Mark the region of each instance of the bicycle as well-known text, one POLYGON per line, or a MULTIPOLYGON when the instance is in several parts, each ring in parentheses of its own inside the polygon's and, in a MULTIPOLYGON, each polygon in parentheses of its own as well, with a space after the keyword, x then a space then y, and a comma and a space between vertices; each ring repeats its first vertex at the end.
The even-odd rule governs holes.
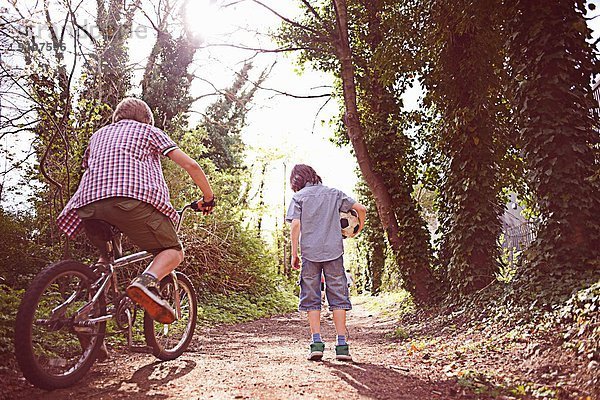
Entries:
MULTIPOLYGON (((137 262, 149 259, 154 256, 145 251, 123 256, 121 242, 122 234, 106 222, 96 221, 104 225, 109 263, 88 265, 72 260, 64 260, 48 266, 36 276, 24 294, 17 314, 15 328, 15 353, 18 364, 25 378, 35 386, 48 390, 69 387, 81 379, 91 368, 98 356, 105 337, 107 320, 114 320, 119 331, 127 333, 127 346, 130 351, 149 352, 161 360, 171 360, 180 356, 188 347, 192 339, 197 319, 197 299, 193 284, 183 272, 173 272, 160 281, 160 294, 175 310, 177 318, 173 324, 165 325, 153 320, 144 312, 143 331, 147 346, 134 346, 133 341, 133 327, 138 311, 142 310, 119 287, 116 271, 137 262)), ((180 218, 176 228, 178 232, 186 210, 201 211, 196 201, 183 207, 178 213, 180 218)))

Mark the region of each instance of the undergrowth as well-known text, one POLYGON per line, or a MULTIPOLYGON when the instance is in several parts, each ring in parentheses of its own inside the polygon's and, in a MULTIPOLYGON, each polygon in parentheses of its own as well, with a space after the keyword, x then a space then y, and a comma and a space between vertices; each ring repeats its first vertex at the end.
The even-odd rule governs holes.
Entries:
POLYGON ((513 280, 509 283, 497 282, 481 291, 453 303, 436 305, 427 309, 415 308, 399 294, 385 295, 380 298, 364 298, 365 306, 398 318, 397 326, 386 335, 406 348, 407 352, 435 358, 448 365, 445 375, 454 377, 461 385, 479 393, 541 399, 573 399, 600 398, 600 277, 596 271, 572 273, 565 272, 513 280), (471 357, 476 359, 484 354, 511 354, 515 352, 521 356, 521 370, 515 369, 510 377, 497 375, 499 371, 474 368, 477 364, 466 367, 465 360, 471 357), (466 340, 463 345, 454 344, 449 349, 436 341, 453 338, 458 335, 466 340), (472 349, 465 345, 470 342, 472 349))
MULTIPOLYGON (((0 360, 6 360, 6 355, 13 352, 14 323, 23 290, 15 290, 4 284, 0 284, 0 360)), ((0 365, 3 365, 1 361, 0 365)))
POLYGON ((415 311, 415 306, 411 296, 407 291, 401 290, 402 291, 380 293, 378 296, 371 296, 366 294, 353 297, 352 302, 357 305, 359 304, 363 305, 366 309, 391 318, 400 318, 405 315, 414 311, 415 311))
POLYGON ((206 325, 227 324, 249 321, 278 314, 288 313, 294 311, 297 306, 297 297, 290 291, 285 290, 283 291, 272 291, 261 296, 251 295, 245 293, 213 294, 208 293, 200 295, 198 303, 198 323, 206 325))

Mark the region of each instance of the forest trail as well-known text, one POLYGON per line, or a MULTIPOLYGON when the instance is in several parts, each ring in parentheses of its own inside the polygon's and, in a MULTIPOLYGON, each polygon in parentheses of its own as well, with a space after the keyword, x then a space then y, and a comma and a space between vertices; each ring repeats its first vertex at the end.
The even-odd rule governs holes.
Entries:
MULTIPOLYGON (((326 352, 322 362, 305 361, 309 332, 303 317, 297 313, 233 325, 198 329, 189 351, 175 361, 159 362, 151 355, 112 350, 109 361, 97 363, 84 379, 72 388, 47 392, 34 388, 13 373, 3 377, 4 372, 0 371, 0 376, 9 392, 0 398, 15 399, 259 399, 481 399, 493 398, 477 393, 478 385, 468 385, 450 374, 449 361, 442 355, 455 351, 441 345, 447 341, 457 340, 451 347, 466 343, 464 338, 451 333, 437 342, 440 348, 438 353, 423 351, 415 340, 405 341, 390 338, 388 334, 396 329, 395 321, 373 313, 360 304, 349 314, 349 331, 353 364, 335 361, 333 346, 335 334, 330 316, 323 317, 323 337, 326 342, 326 352)), ((501 356, 503 367, 497 364, 499 360, 485 355, 480 359, 482 367, 506 369, 514 366, 507 354, 501 356)), ((513 398, 496 394, 495 399, 513 398)), ((419 339, 424 340, 431 332, 419 339)))

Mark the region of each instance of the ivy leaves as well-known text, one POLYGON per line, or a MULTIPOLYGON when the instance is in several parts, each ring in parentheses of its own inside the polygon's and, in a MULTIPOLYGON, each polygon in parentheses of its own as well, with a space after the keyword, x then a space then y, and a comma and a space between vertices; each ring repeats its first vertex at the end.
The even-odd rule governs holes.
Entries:
POLYGON ((591 118, 592 101, 589 88, 590 77, 595 70, 592 50, 586 41, 590 34, 580 8, 566 2, 552 4, 540 1, 521 1, 516 3, 507 25, 510 29, 509 50, 510 69, 515 78, 511 86, 515 122, 518 128, 518 142, 523 150, 528 169, 527 180, 535 195, 543 223, 536 242, 529 254, 534 266, 554 269, 567 268, 580 268, 597 253, 599 234, 597 209, 600 204, 598 187, 590 180, 595 170, 592 146, 598 144, 598 133, 593 131, 596 124, 591 118))

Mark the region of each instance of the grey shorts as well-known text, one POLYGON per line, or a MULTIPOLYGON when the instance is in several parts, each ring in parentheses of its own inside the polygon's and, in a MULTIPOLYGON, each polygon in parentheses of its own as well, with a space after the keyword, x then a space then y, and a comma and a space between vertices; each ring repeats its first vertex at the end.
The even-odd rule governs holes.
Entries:
POLYGON ((136 199, 124 197, 113 197, 94 202, 77 209, 77 214, 82 220, 89 219, 97 219, 105 221, 115 226, 122 232, 136 245, 142 249, 156 254, 165 249, 174 249, 181 250, 182 246, 179 240, 172 221, 165 215, 148 203, 136 199))
POLYGON ((300 296, 299 311, 306 311, 321 310, 321 274, 323 273, 325 277, 325 290, 330 310, 351 310, 352 306, 350 301, 348 285, 343 264, 343 257, 341 256, 334 260, 319 262, 315 262, 302 258, 302 267, 300 275, 300 296))

